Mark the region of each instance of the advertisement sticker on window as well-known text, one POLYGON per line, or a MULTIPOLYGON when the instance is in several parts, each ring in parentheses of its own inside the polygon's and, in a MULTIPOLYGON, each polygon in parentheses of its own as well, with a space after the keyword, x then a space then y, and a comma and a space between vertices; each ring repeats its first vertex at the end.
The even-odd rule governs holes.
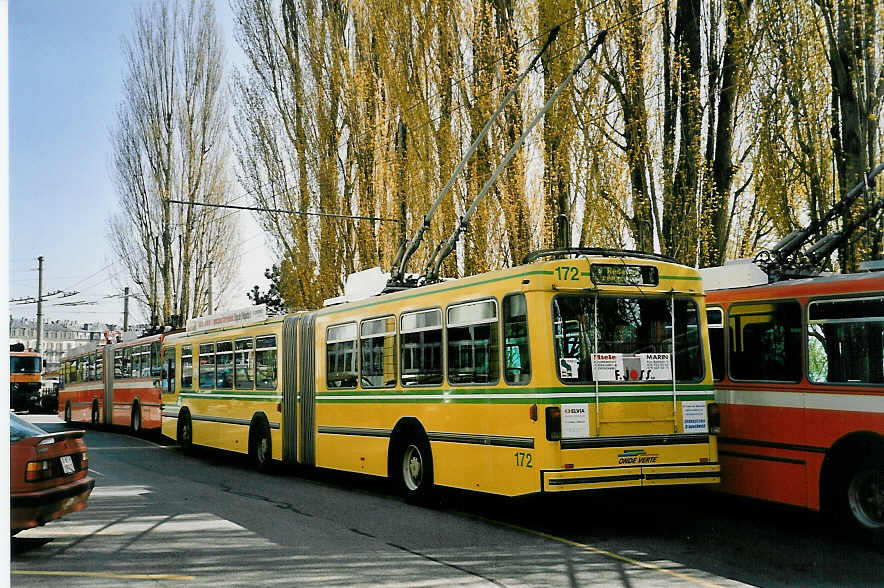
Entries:
POLYGON ((611 353, 596 353, 591 356, 594 377, 599 381, 637 382, 641 381, 672 380, 671 357, 670 353, 647 353, 633 354, 611 353))
POLYGON ((573 379, 578 377, 579 369, 579 358, 561 358, 559 363, 560 373, 560 377, 563 379, 573 379))
POLYGON ((562 438, 582 438, 590 436, 589 420, 588 416, 589 410, 589 404, 563 404, 561 408, 561 414, 562 438))
POLYGON ((684 433, 703 433, 708 432, 707 412, 706 403, 703 401, 682 401, 682 407, 683 427, 684 433))

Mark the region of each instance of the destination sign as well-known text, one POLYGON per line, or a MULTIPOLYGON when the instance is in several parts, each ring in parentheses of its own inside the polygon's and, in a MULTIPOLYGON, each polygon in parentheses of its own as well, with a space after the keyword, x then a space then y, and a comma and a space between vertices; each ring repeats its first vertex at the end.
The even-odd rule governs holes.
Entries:
POLYGON ((657 268, 652 266, 617 264, 592 264, 590 268, 590 277, 594 284, 633 286, 657 286, 660 282, 657 268))

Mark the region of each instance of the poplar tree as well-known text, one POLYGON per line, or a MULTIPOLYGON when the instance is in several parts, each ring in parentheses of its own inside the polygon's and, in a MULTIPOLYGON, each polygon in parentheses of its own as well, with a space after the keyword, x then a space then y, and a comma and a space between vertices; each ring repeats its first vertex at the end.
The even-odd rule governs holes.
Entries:
POLYGON ((112 247, 160 324, 171 324, 174 314, 179 321, 213 311, 207 307, 208 273, 210 262, 214 268, 216 300, 220 299, 230 283, 236 262, 237 232, 227 211, 171 203, 173 199, 194 203, 223 203, 228 198, 228 152, 226 138, 228 100, 223 80, 223 45, 211 2, 193 0, 186 3, 155 2, 138 6, 134 12, 134 31, 122 43, 126 66, 123 85, 125 95, 117 111, 116 123, 111 132, 113 177, 119 194, 119 210, 109 220, 109 236, 112 247))

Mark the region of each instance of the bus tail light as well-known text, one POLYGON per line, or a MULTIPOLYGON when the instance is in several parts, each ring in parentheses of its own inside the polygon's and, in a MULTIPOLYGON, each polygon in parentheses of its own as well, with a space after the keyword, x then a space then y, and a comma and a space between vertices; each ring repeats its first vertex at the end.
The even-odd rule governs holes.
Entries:
POLYGON ((720 408, 718 404, 713 402, 707 405, 707 413, 709 429, 710 434, 720 435, 720 408))
POLYGON ((546 421, 546 438, 550 441, 557 441, 561 440, 561 411, 559 406, 550 406, 545 409, 546 421))
POLYGON ((530 421, 535 422, 538 420, 538 408, 536 404, 534 404, 530 407, 529 412, 530 421))

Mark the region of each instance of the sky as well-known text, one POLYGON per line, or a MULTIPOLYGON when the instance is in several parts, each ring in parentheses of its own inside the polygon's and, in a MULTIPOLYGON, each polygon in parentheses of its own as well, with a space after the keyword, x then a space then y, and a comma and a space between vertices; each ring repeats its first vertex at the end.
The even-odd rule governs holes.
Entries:
MULTIPOLYGON (((70 320, 122 324, 123 302, 119 295, 125 285, 136 291, 113 254, 107 234, 108 219, 118 208, 118 195, 111 179, 111 152, 109 136, 122 95, 124 64, 121 48, 123 38, 132 31, 132 8, 143 0, 10 0, 8 7, 9 127, 9 301, 38 294, 37 256, 44 257, 43 292, 77 291, 81 294, 62 300, 96 303, 71 307, 57 306, 57 297, 43 303, 46 320, 70 320)), ((227 309, 251 305, 245 294, 253 284, 268 287, 262 271, 274 261, 250 212, 237 212, 240 228, 240 276, 221 303, 227 309)), ((241 63, 242 57, 233 37, 232 17, 226 0, 216 2, 217 18, 224 37, 228 59, 227 72, 232 70, 231 62, 241 63)), ((36 304, 22 305, 9 303, 9 313, 14 317, 36 318, 36 304)), ((140 307, 130 300, 130 325, 146 319, 140 307)), ((234 181, 235 198, 244 192, 234 181)))

